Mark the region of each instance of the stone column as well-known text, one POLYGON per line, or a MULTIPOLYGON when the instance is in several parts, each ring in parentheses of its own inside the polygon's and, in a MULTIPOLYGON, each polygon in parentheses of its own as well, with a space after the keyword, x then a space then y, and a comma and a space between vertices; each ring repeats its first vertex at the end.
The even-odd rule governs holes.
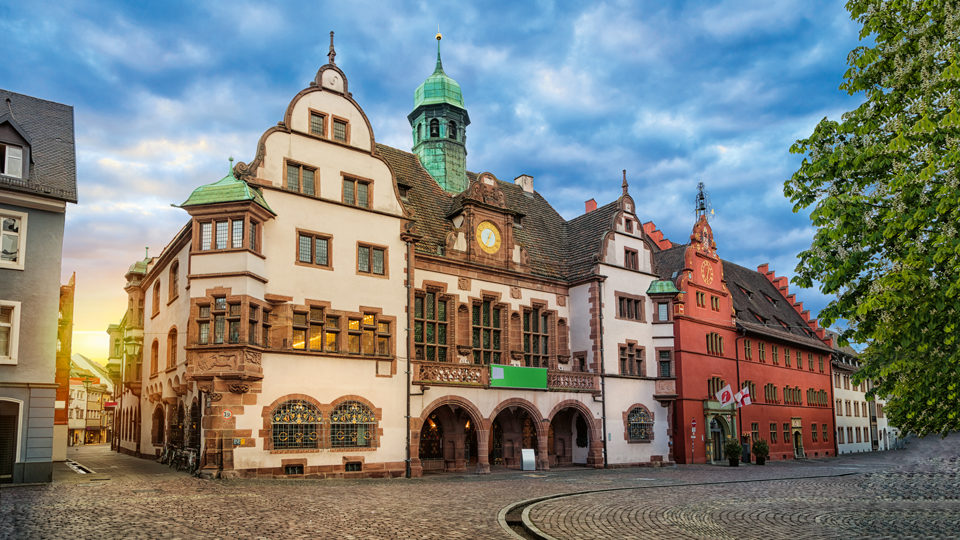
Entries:
POLYGON ((489 443, 490 429, 482 429, 478 427, 476 431, 477 435, 477 473, 482 474, 490 474, 489 455, 489 443))

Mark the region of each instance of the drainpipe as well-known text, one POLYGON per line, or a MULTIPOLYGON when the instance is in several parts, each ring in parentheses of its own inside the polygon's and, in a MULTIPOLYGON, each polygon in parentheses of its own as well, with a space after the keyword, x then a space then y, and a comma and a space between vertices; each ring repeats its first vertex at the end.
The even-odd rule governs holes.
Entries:
MULTIPOLYGON (((741 386, 739 363, 740 360, 739 355, 739 341, 745 337, 742 332, 742 330, 738 328, 738 336, 735 340, 735 348, 736 370, 737 385, 736 389, 739 393, 741 386)), ((738 442, 742 441, 743 428, 742 421, 742 406, 736 409, 738 414, 737 419, 737 434, 738 442)), ((736 403, 733 404, 736 408, 736 403)))
POLYGON ((603 279, 598 279, 598 302, 597 306, 599 321, 599 335, 600 345, 599 349, 600 363, 601 393, 602 424, 603 432, 603 449, 604 469, 608 468, 607 436, 607 425, 605 393, 604 345, 603 316, 603 279))
POLYGON ((407 323, 406 328, 406 412, 405 420, 406 418, 405 475, 406 478, 411 478, 411 431, 410 427, 411 409, 411 365, 410 356, 413 349, 411 345, 411 339, 412 335, 411 331, 413 314, 411 307, 411 300, 413 276, 413 260, 412 241, 406 240, 407 251, 406 302, 407 323))

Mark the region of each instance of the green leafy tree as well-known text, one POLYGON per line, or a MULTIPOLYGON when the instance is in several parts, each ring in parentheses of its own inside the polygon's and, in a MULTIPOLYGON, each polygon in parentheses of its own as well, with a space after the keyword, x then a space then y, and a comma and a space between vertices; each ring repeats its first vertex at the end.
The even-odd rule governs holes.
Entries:
POLYGON ((960 4, 955 0, 851 0, 846 5, 853 19, 861 23, 861 45, 850 52, 841 90, 864 96, 864 103, 837 121, 823 118, 810 137, 797 141, 790 151, 805 156, 799 169, 784 186, 796 212, 812 207, 811 219, 817 230, 811 247, 800 254, 795 283, 808 288, 819 282, 822 291, 835 297, 819 314, 825 327, 842 318, 849 323, 843 339, 868 344, 857 380, 868 378, 877 383, 873 394, 889 400, 885 409, 893 426, 921 435, 959 430, 960 422, 960 230, 960 4))

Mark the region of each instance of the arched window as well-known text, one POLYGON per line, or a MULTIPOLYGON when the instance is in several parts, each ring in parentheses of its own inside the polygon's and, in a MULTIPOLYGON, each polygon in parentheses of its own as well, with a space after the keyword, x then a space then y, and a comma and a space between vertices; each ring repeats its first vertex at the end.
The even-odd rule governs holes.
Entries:
POLYGON ((168 333, 167 342, 167 362, 166 366, 168 369, 176 366, 177 362, 177 343, 178 333, 176 328, 172 328, 168 333))
POLYGON ((151 375, 157 374, 158 370, 159 345, 158 340, 155 339, 152 344, 151 349, 151 375))
POLYGON ((429 129, 430 132, 429 137, 440 137, 440 125, 438 119, 435 118, 430 120, 429 129))
POLYGON ((422 131, 423 126, 422 122, 417 124, 416 135, 416 141, 414 142, 419 142, 422 138, 422 131))
POLYGON ((159 312, 160 300, 160 283, 159 278, 154 286, 153 290, 152 299, 152 314, 155 315, 159 312))
POLYGON ((195 397, 190 410, 190 420, 188 432, 188 446, 197 450, 200 450, 200 435, 201 413, 198 401, 195 397))
POLYGON ((169 272, 168 299, 173 299, 177 297, 179 293, 178 288, 178 283, 179 265, 178 261, 174 261, 171 265, 169 272))
POLYGON ((307 449, 319 447, 319 431, 322 418, 318 409, 308 402, 301 400, 293 400, 282 403, 271 414, 273 449, 307 449))
POLYGON ((651 441, 653 438, 653 418, 649 411, 643 406, 639 406, 630 410, 627 417, 628 438, 630 442, 639 441, 651 441))
POLYGON ((368 447, 372 446, 376 428, 376 418, 370 409, 358 402, 348 401, 341 404, 333 410, 330 416, 331 430, 331 447, 368 447))
POLYGON ((448 126, 448 131, 447 136, 451 139, 457 140, 458 136, 457 129, 457 124, 453 121, 449 121, 448 126))
POLYGON ((152 444, 155 446, 162 446, 164 441, 164 414, 162 406, 158 405, 155 409, 153 416, 151 438, 152 444))

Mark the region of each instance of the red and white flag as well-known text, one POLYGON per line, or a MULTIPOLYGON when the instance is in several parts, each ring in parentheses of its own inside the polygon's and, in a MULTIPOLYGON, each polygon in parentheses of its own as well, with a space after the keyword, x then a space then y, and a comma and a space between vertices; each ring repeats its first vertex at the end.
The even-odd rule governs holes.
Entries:
POLYGON ((733 392, 729 384, 728 384, 717 392, 716 397, 719 402, 721 407, 729 405, 735 401, 733 392))
POLYGON ((744 387, 741 391, 737 393, 734 397, 737 403, 737 408, 748 405, 752 403, 749 390, 749 387, 744 387))

